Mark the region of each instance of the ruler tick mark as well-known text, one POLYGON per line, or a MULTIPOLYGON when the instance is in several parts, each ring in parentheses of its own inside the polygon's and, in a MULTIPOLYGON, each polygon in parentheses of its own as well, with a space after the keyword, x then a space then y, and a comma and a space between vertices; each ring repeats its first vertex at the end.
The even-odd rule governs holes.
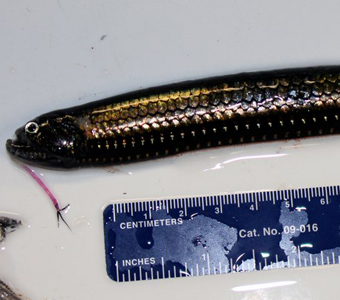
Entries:
POLYGON ((255 210, 258 211, 258 203, 257 194, 255 194, 255 210))
POLYGON ((207 254, 207 260, 208 274, 210 275, 211 274, 210 265, 210 257, 208 252, 207 254))
POLYGON ((113 222, 116 222, 116 207, 115 203, 112 207, 113 217, 113 222))
POLYGON ((120 276, 119 272, 119 269, 118 260, 116 263, 116 270, 117 282, 120 282, 120 279, 119 274, 120 276))
POLYGON ((256 268, 256 262, 255 249, 252 249, 253 261, 253 267, 255 271, 256 268))
POLYGON ((187 202, 185 201, 183 201, 183 198, 182 200, 184 203, 183 207, 184 205, 184 215, 187 216, 188 215, 187 212, 187 202))
POLYGON ((163 277, 165 277, 165 270, 164 257, 161 257, 162 272, 163 277))
POLYGON ((291 189, 289 193, 290 195, 290 202, 291 208, 294 208, 294 200, 292 191, 291 189))
POLYGON ((223 213, 223 208, 222 201, 220 196, 218 196, 218 201, 220 209, 220 213, 223 213))

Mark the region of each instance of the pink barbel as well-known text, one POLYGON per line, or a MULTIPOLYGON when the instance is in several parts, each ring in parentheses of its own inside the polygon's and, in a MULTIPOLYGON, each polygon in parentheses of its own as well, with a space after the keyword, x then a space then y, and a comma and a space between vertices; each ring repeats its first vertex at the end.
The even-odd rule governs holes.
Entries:
POLYGON ((71 229, 63 217, 61 213, 63 211, 69 207, 69 205, 68 205, 61 209, 60 208, 58 201, 56 198, 45 184, 34 171, 34 170, 25 165, 22 165, 23 169, 39 184, 51 200, 53 203, 57 211, 57 214, 58 226, 60 225, 59 220, 62 219, 62 220, 70 230, 72 230, 71 229))

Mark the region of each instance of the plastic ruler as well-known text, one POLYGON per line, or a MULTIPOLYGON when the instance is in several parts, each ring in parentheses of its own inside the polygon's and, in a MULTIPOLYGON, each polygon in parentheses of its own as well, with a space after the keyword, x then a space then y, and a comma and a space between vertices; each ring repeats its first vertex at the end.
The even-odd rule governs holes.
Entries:
POLYGON ((186 197, 174 199, 161 199, 139 202, 116 203, 108 205, 104 211, 104 230, 107 273, 114 281, 121 282, 167 278, 208 275, 260 270, 316 266, 340 263, 340 193, 339 186, 310 188, 275 191, 268 191, 221 195, 186 197))

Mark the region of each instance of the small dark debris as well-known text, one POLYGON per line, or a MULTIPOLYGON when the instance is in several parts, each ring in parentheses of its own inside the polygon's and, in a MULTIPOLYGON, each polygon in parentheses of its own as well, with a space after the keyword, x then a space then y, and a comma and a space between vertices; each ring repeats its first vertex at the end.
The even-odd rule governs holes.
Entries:
POLYGON ((103 41, 107 36, 108 35, 103 35, 100 40, 103 41))
POLYGON ((193 243, 194 247, 196 247, 201 245, 203 248, 207 248, 207 242, 205 239, 203 242, 202 238, 203 238, 200 234, 200 236, 195 237, 190 241, 193 243))

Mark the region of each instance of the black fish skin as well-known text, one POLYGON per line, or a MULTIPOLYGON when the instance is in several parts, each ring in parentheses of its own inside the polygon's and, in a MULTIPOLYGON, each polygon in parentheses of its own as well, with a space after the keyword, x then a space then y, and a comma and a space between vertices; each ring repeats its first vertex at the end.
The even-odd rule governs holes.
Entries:
MULTIPOLYGON (((6 234, 15 230, 21 225, 21 221, 19 220, 14 219, 2 216, 0 216, 0 243, 4 241, 6 237, 6 234)), ((21 298, 7 285, 2 281, 0 279, 0 299, 3 300, 20 300, 23 298, 21 298)))
POLYGON ((340 66, 327 66, 240 74, 192 81, 148 89, 113 97, 79 106, 53 112, 37 117, 16 131, 16 139, 7 141, 6 146, 9 153, 15 157, 29 163, 51 168, 71 168, 124 163, 166 156, 191 150, 226 145, 340 133, 340 66))

